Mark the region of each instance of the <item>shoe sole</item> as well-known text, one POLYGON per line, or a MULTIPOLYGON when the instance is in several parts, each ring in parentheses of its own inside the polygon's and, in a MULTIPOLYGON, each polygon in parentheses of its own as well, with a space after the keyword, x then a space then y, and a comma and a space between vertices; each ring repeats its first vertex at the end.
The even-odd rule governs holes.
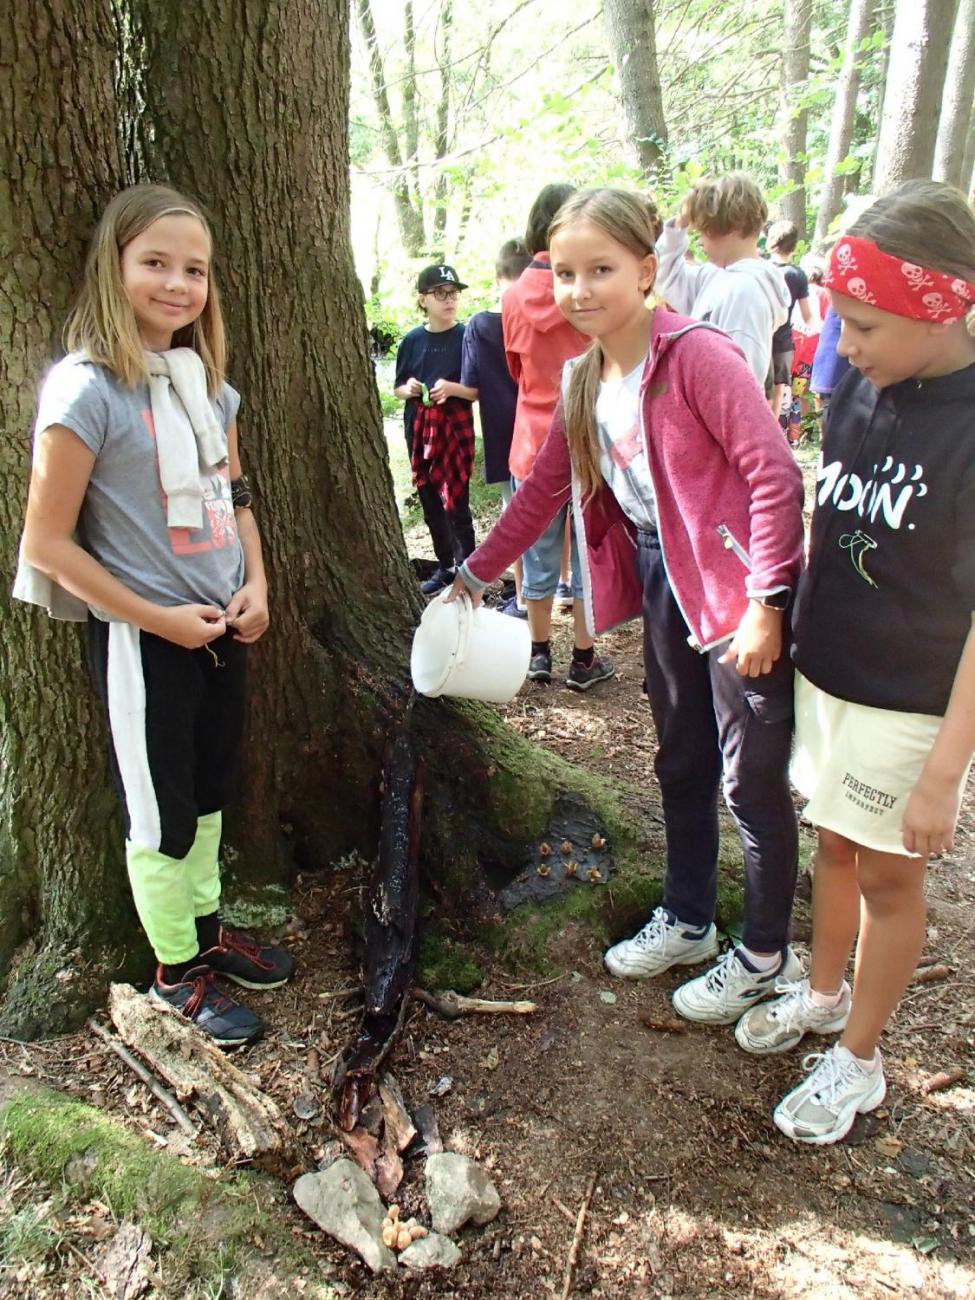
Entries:
POLYGON ((529 671, 526 678, 531 681, 540 682, 544 684, 550 684, 552 680, 552 672, 533 672, 529 671))
POLYGON ((609 680, 616 675, 614 670, 602 676, 592 679, 585 683, 579 683, 567 678, 565 684, 570 689, 581 691, 585 691, 601 682, 609 680))
POLYGON ((210 1042, 223 1049, 228 1050, 254 1043, 261 1038, 264 1032, 264 1024, 259 1024, 257 1028, 249 1034, 243 1037, 225 1038, 220 1037, 200 1027, 197 1023, 182 1015, 177 1007, 173 1006, 163 998, 150 991, 148 995, 148 1000, 157 1006, 166 1008, 177 1013, 184 1020, 199 1032, 210 1042))
POLYGON ((760 1055, 768 1055, 781 1053, 791 1050, 798 1045, 807 1034, 823 1036, 840 1032, 846 1027, 850 1013, 848 1008, 842 1015, 818 1027, 805 1029, 797 1035, 789 1038, 775 1045, 761 1045, 763 1040, 750 1037, 742 1022, 749 1012, 744 1012, 735 1029, 735 1038, 740 1047, 751 1054, 760 1055))
POLYGON ((690 954, 676 958, 668 964, 650 972, 640 972, 626 971, 615 967, 610 962, 608 954, 604 954, 604 965, 609 972, 619 978, 637 980, 653 978, 677 966, 687 966, 700 964, 718 955, 720 945, 715 935, 713 943, 706 952, 699 954, 690 954))
POLYGON ((811 1134, 798 1132, 792 1119, 777 1107, 773 1115, 773 1121, 778 1129, 792 1140, 811 1145, 829 1145, 840 1141, 846 1137, 852 1128, 859 1114, 865 1114, 878 1108, 885 1099, 887 1090, 885 1077, 881 1071, 880 1077, 872 1092, 862 1099, 849 1115, 843 1119, 840 1127, 822 1134, 811 1134))

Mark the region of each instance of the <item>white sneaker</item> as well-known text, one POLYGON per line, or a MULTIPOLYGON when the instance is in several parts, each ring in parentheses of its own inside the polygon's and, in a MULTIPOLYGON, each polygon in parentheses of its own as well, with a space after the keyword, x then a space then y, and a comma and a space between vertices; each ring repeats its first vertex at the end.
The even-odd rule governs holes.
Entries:
POLYGON ((690 965, 706 961, 718 952, 717 930, 712 923, 702 936, 689 936, 680 921, 672 918, 673 914, 661 906, 654 910, 650 920, 636 935, 609 948, 604 955, 604 962, 610 973, 623 978, 639 979, 657 975, 676 965, 690 965))
POLYGON ((773 996, 779 983, 799 979, 803 971, 791 949, 787 948, 778 967, 766 974, 753 972, 746 967, 734 948, 727 951, 711 970, 681 986, 673 994, 673 1005, 680 1015, 691 1020, 714 1024, 731 1024, 758 1001, 773 996))
POLYGON ((787 1051, 797 1045, 806 1033, 827 1034, 839 1032, 845 1028, 850 1014, 851 990, 844 980, 838 1002, 832 1007, 823 1007, 813 1003, 808 979, 790 982, 779 980, 774 990, 779 996, 773 1000, 754 1007, 741 1016, 735 1029, 736 1040, 743 1049, 754 1054, 769 1054, 787 1051))
POLYGON ((806 1080, 783 1098, 774 1111, 774 1123, 784 1134, 797 1141, 818 1145, 830 1144, 842 1139, 851 1129, 858 1114, 871 1111, 881 1104, 886 1094, 886 1082, 878 1054, 876 1068, 868 1070, 841 1044, 822 1054, 811 1054, 804 1059, 803 1068, 810 1072, 806 1080))

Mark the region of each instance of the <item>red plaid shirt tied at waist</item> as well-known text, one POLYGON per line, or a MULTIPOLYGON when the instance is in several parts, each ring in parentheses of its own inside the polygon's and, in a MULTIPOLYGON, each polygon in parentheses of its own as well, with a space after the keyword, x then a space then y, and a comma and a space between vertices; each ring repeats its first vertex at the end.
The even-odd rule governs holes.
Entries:
POLYGON ((436 487, 446 511, 453 511, 462 498, 472 472, 474 457, 474 428, 471 403, 455 398, 450 398, 442 404, 427 406, 417 402, 414 418, 411 464, 413 484, 418 488, 430 484, 436 487))

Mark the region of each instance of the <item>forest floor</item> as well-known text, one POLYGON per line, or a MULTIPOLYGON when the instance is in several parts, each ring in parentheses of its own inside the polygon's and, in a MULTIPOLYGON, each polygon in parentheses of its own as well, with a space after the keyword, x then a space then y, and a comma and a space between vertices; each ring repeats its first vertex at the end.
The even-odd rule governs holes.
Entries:
MULTIPOLYGON (((602 967, 602 935, 568 924, 550 944, 551 974, 503 967, 479 953, 489 972, 478 993, 487 998, 530 997, 539 1007, 531 1018, 471 1017, 448 1023, 414 1003, 390 1063, 410 1109, 432 1099, 446 1148, 472 1155, 491 1173, 504 1203, 496 1221, 458 1237, 464 1259, 450 1274, 374 1278, 356 1258, 325 1237, 283 1196, 278 1213, 314 1262, 276 1287, 269 1279, 280 1271, 273 1247, 258 1234, 250 1267, 234 1281, 188 1281, 161 1260, 149 1296, 301 1296, 323 1281, 338 1296, 531 1298, 563 1294, 563 1275, 580 1204, 595 1179, 571 1295, 601 1297, 764 1297, 775 1298, 975 1297, 975 980, 975 786, 969 786, 954 852, 931 865, 926 955, 950 968, 945 980, 912 985, 882 1043, 889 1090, 884 1107, 859 1122, 846 1142, 827 1148, 796 1147, 770 1122, 773 1106, 801 1075, 802 1051, 763 1059, 740 1052, 729 1029, 687 1025, 685 1033, 664 1033, 646 1024, 671 1018, 670 995, 687 971, 636 984, 613 980, 602 967), (959 1084, 926 1095, 923 1081, 953 1066, 968 1072, 959 1084)), ((327 1117, 296 1121, 292 1104, 307 1088, 309 1052, 325 1061, 341 1047, 355 1023, 355 1004, 319 995, 357 986, 356 906, 366 864, 351 862, 295 883, 291 937, 302 963, 299 981, 280 993, 248 998, 269 1023, 268 1036, 236 1060, 291 1118, 308 1168, 320 1160, 332 1136, 327 1117)), ((560 684, 527 686, 501 713, 521 734, 602 776, 625 782, 648 827, 646 852, 659 852, 659 802, 653 774, 654 728, 643 694, 639 627, 630 624, 601 640, 617 667, 617 678, 580 697, 560 684)), ((71 1203, 8 1165, 0 1169, 0 1296, 112 1296, 99 1279, 96 1253, 117 1213, 102 1201, 71 1203)), ((203 1138, 191 1149, 147 1090, 87 1031, 35 1046, 0 1045, 8 1073, 52 1084, 109 1112, 134 1132, 204 1168, 214 1155, 203 1138)), ((423 1213, 422 1161, 409 1162, 398 1199, 406 1214, 423 1213)), ((809 941, 808 880, 796 902, 795 947, 805 957, 809 941)), ((554 623, 555 664, 565 668, 571 646, 571 619, 563 614, 554 623)), ((408 529, 410 554, 426 555, 424 529, 408 529)))

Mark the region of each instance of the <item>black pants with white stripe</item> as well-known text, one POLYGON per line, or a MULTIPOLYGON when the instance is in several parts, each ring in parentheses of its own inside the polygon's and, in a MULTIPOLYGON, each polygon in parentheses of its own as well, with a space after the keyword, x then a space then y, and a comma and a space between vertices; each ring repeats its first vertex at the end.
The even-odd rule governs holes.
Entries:
POLYGON ((199 817, 222 810, 231 800, 236 782, 244 715, 247 647, 234 640, 231 632, 204 647, 190 651, 127 623, 107 623, 90 616, 88 624, 89 657, 97 691, 106 709, 112 740, 112 770, 123 803, 126 837, 130 842, 175 859, 184 859, 193 845, 199 817))

